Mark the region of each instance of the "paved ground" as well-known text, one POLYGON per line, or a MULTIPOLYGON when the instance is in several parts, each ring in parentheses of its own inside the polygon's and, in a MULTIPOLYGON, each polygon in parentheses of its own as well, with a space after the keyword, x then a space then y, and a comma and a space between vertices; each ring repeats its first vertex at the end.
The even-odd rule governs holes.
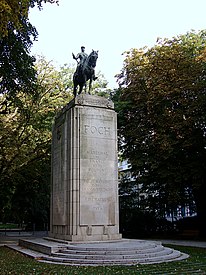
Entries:
POLYGON ((22 239, 26 239, 37 238, 35 237, 41 238, 47 236, 47 232, 45 231, 38 231, 34 232, 6 232, 6 235, 4 232, 0 232, 0 246, 4 246, 6 244, 14 244, 18 243, 18 240, 24 238, 22 239))
POLYGON ((171 244, 185 246, 197 247, 206 248, 206 242, 200 241, 183 240, 159 240, 163 243, 161 244, 171 244))

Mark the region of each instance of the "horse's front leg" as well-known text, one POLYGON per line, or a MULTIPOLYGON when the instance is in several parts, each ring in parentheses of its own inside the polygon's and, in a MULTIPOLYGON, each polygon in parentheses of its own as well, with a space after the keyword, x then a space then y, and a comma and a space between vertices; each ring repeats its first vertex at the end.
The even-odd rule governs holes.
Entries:
POLYGON ((74 97, 76 97, 77 93, 77 87, 78 86, 74 85, 73 92, 74 97))
POLYGON ((92 78, 90 78, 89 83, 89 89, 88 93, 91 94, 90 91, 91 91, 92 83, 92 78))
POLYGON ((81 84, 79 86, 79 93, 78 94, 80 95, 82 93, 83 87, 85 85, 81 84))

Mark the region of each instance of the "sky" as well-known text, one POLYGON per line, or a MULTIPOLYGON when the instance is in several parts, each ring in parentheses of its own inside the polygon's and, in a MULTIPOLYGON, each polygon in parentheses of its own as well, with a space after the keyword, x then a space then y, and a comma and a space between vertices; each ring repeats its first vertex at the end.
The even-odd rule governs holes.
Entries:
POLYGON ((35 55, 44 55, 48 61, 53 60, 54 65, 58 66, 66 64, 76 64, 76 62, 72 57, 72 51, 75 55, 81 50, 81 46, 85 46, 87 55, 93 50, 99 50, 99 56, 97 61, 96 72, 100 71, 105 77, 108 82, 108 88, 112 89, 117 87, 115 75, 122 71, 124 57, 123 52, 130 50, 132 48, 140 48, 146 46, 150 47, 154 46, 158 37, 165 38, 171 38, 181 34, 185 34, 193 29, 197 31, 206 29, 206 0, 59 0, 59 7, 55 4, 44 4, 43 8, 40 12, 37 8, 30 9, 29 20, 36 28, 39 34, 38 41, 34 42, 31 53, 35 55))

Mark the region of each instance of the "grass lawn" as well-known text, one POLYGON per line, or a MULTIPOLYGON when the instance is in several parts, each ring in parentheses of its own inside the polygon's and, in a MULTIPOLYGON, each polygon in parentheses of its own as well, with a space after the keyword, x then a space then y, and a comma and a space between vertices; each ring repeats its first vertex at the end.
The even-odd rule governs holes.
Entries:
POLYGON ((196 248, 179 246, 167 245, 167 246, 189 254, 191 258, 181 261, 174 262, 152 265, 119 266, 101 267, 92 267, 56 265, 51 264, 39 263, 36 261, 19 253, 9 249, 5 247, 0 247, 0 275, 12 275, 16 274, 21 275, 57 275, 74 274, 78 275, 85 274, 83 275, 118 274, 122 274, 126 275, 135 274, 149 274, 147 275, 154 274, 158 275, 161 274, 186 274, 184 275, 193 274, 206 274, 206 249, 200 248, 196 248))
POLYGON ((16 224, 0 224, 0 229, 13 229, 16 228, 14 229, 18 228, 18 225, 16 224))

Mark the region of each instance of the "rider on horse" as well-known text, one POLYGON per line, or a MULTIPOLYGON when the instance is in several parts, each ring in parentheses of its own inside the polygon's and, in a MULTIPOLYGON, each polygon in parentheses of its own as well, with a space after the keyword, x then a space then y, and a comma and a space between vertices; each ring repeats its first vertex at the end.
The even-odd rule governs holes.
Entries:
MULTIPOLYGON (((77 61, 77 65, 76 74, 77 72, 78 76, 83 68, 85 62, 88 57, 88 56, 85 52, 85 48, 83 45, 81 48, 81 52, 76 55, 78 56, 76 56, 72 53, 73 58, 77 61), (79 62, 78 60, 79 58, 79 62)), ((97 78, 94 74, 93 80, 96 80, 98 77, 97 78)))
POLYGON ((83 45, 81 48, 81 52, 76 55, 78 56, 75 56, 72 52, 73 57, 77 62, 77 67, 76 72, 79 73, 81 68, 82 68, 85 61, 88 56, 85 52, 85 48, 83 45), (79 62, 78 60, 79 58, 79 62))
POLYGON ((76 57, 72 52, 73 57, 77 62, 77 68, 73 76, 73 93, 75 98, 77 94, 77 87, 79 87, 78 94, 78 95, 82 93, 83 87, 85 87, 85 94, 87 91, 87 81, 89 81, 89 88, 88 93, 90 94, 91 89, 92 85, 92 81, 98 79, 95 75, 95 69, 98 56, 98 51, 94 51, 93 49, 89 56, 85 53, 85 47, 82 46, 81 49, 81 53, 79 53, 76 57))

